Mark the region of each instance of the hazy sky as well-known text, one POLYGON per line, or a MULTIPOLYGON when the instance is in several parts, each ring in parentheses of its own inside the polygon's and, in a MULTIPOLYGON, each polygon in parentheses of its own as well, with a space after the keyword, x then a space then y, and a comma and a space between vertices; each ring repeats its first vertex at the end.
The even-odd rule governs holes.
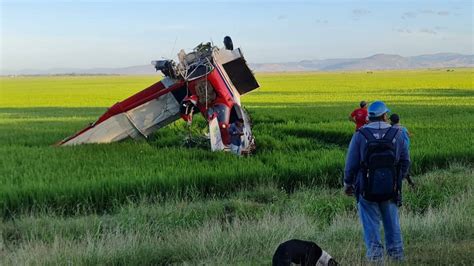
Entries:
POLYGON ((224 35, 230 35, 234 41, 234 46, 242 47, 248 61, 255 63, 262 62, 281 62, 344 57, 365 57, 378 53, 399 54, 405 56, 443 52, 474 54, 473 15, 474 11, 472 1, 304 1, 209 1, 205 2, 165 1, 24 1, 0 0, 1 58, 0 70, 45 69, 60 67, 90 68, 95 67, 117 67, 148 64, 152 59, 175 58, 180 48, 190 49, 199 43, 210 40, 221 46, 224 35))

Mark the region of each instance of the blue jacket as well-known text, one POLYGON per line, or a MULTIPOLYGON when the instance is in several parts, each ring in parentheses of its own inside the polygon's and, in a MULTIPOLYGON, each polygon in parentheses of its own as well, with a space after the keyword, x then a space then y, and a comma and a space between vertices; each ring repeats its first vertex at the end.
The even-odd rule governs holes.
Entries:
POLYGON ((230 141, 232 145, 240 146, 242 142, 241 139, 241 135, 239 135, 243 132, 243 128, 241 127, 236 127, 238 126, 234 123, 232 123, 229 128, 228 131, 230 135, 231 139, 231 141, 230 141))
MULTIPOLYGON (((344 186, 354 186, 356 197, 358 194, 358 180, 362 177, 362 173, 360 165, 361 159, 365 155, 366 149, 367 141, 361 133, 357 131, 354 134, 351 140, 346 158, 345 170, 344 173, 344 186)), ((400 165, 400 171, 401 177, 405 177, 408 172, 410 164, 410 155, 402 131, 400 130, 395 137, 394 142, 396 145, 396 158, 400 165)), ((391 125, 385 122, 379 121, 381 122, 371 122, 363 127, 368 128, 373 132, 374 137, 378 139, 383 137, 383 135, 387 132, 391 125)))
POLYGON ((407 128, 403 126, 400 125, 400 124, 396 124, 391 127, 396 127, 401 129, 403 138, 404 138, 405 142, 406 146, 407 144, 408 150, 410 147, 410 139, 407 128))

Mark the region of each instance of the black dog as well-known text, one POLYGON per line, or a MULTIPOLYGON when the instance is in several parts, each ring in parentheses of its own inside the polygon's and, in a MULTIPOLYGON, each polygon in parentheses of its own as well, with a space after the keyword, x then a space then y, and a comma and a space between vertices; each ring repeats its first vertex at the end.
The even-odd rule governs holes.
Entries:
POLYGON ((272 262, 272 266, 288 266, 292 263, 308 266, 311 265, 324 265, 335 266, 339 264, 326 252, 319 247, 316 243, 308 241, 294 239, 285 242, 279 245, 274 254, 272 262))

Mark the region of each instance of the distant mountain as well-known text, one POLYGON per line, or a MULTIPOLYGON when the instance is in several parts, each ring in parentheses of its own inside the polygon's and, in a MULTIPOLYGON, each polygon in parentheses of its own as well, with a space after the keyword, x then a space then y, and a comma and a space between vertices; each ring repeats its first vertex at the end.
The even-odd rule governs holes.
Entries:
POLYGON ((88 74, 95 75, 141 75, 156 74, 155 68, 151 65, 143 65, 126 67, 116 68, 93 68, 89 69, 73 68, 57 68, 44 70, 28 69, 23 70, 19 71, 5 71, 6 75, 54 75, 67 74, 84 75, 88 74))
POLYGON ((296 62, 273 64, 251 64, 251 68, 256 72, 300 71, 332 71, 355 70, 378 70, 401 69, 437 68, 464 67, 474 67, 474 55, 466 55, 451 53, 439 53, 437 54, 424 55, 408 57, 403 57, 399 55, 379 54, 364 58, 342 59, 307 60, 296 62))
MULTIPOLYGON (((364 58, 339 59, 305 60, 297 62, 275 63, 250 63, 250 68, 256 72, 283 72, 306 71, 342 71, 361 70, 365 71, 370 70, 410 69, 429 68, 474 67, 474 55, 465 55, 453 53, 440 53, 434 54, 405 57, 399 55, 379 54, 364 58)), ((60 68, 45 70, 28 69, 19 71, 4 71, 3 75, 47 75, 70 74, 83 75, 87 74, 100 75, 108 75, 112 74, 123 75, 143 75, 156 74, 154 67, 151 64, 118 68, 95 68, 89 69, 67 68, 60 68)))

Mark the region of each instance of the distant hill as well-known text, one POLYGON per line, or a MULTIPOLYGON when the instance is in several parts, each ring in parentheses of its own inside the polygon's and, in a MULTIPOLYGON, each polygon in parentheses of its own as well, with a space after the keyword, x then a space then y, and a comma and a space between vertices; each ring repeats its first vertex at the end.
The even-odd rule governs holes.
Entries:
POLYGON ((424 55, 408 57, 403 57, 399 55, 379 54, 364 58, 342 59, 307 60, 296 62, 269 64, 251 64, 251 68, 256 72, 301 71, 331 71, 354 70, 378 70, 401 69, 437 68, 462 67, 474 67, 474 55, 466 55, 450 53, 437 53, 439 54, 424 55))
MULTIPOLYGON (((334 59, 310 60, 305 60, 297 62, 275 63, 250 63, 251 69, 256 72, 283 72, 306 71, 329 71, 374 70, 407 69, 432 68, 473 67, 474 67, 474 55, 465 55, 453 53, 440 53, 434 54, 405 57, 399 55, 379 54, 364 58, 334 59)), ((26 69, 19 71, 5 71, 4 75, 44 75, 73 74, 80 75, 89 74, 98 75, 102 74, 133 75, 141 75, 156 74, 152 64, 117 68, 93 68, 89 69, 69 68, 61 68, 45 70, 26 69)))
POLYGON ((4 71, 8 75, 52 75, 67 74, 84 75, 88 74, 95 75, 141 75, 156 74, 155 68, 151 65, 145 65, 133 66, 117 68, 93 68, 89 69, 73 68, 58 68, 43 70, 31 69, 27 69, 19 71, 4 71))

